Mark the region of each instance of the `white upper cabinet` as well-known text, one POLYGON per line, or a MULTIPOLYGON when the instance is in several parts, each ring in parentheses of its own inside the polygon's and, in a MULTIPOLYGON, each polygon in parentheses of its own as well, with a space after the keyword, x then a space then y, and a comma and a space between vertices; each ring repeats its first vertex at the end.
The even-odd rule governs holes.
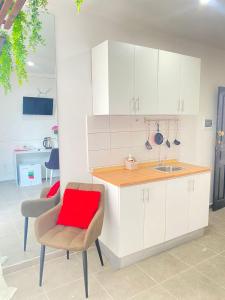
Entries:
POLYGON ((158 88, 157 89, 158 79, 158 50, 139 46, 135 46, 135 69, 134 76, 135 74, 134 83, 134 87, 136 106, 136 114, 142 114, 140 115, 149 114, 157 114, 158 110, 158 98, 157 94, 158 88))
POLYGON ((176 114, 179 112, 180 98, 180 57, 178 54, 170 52, 159 50, 159 58, 158 81, 158 90, 159 112, 161 114, 176 114))
POLYGON ((200 85, 200 78, 201 60, 198 58, 188 56, 180 55, 181 61, 181 88, 180 93, 181 91, 180 100, 180 113, 188 115, 194 114, 198 114, 199 112, 199 107, 200 85))
POLYGON ((112 41, 106 41, 92 49, 92 76, 93 98, 93 115, 130 115, 173 114, 197 114, 199 105, 200 77, 200 59, 166 51, 112 41))
POLYGON ((109 67, 108 72, 108 83, 109 87, 108 92, 109 104, 109 110, 110 114, 115 115, 119 114, 122 115, 127 115, 133 113, 135 109, 134 96, 134 46, 127 44, 115 42, 108 42, 108 63, 109 67))

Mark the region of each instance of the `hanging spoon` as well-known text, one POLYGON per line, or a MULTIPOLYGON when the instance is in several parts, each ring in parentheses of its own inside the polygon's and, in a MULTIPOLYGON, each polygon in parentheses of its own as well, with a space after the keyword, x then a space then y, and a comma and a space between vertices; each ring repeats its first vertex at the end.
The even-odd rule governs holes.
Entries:
POLYGON ((178 131, 178 119, 176 122, 176 134, 175 139, 173 143, 177 146, 178 146, 182 143, 177 139, 178 131))
POLYGON ((148 137, 145 143, 145 146, 147 150, 152 150, 152 147, 149 140, 150 138, 150 129, 148 124, 148 137))
POLYGON ((169 122, 170 122, 168 119, 167 128, 167 135, 166 144, 169 149, 171 146, 171 144, 168 138, 169 138, 169 122))

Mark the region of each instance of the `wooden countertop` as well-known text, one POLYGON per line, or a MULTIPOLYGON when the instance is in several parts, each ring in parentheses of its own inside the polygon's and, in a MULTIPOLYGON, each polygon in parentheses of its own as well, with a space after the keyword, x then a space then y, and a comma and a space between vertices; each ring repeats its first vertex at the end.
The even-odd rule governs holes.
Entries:
POLYGON ((176 161, 177 160, 170 160, 161 162, 164 165, 182 166, 183 170, 170 173, 161 172, 152 168, 160 163, 159 162, 141 163, 136 170, 127 170, 122 166, 117 167, 101 168, 93 170, 92 175, 107 182, 117 186, 126 186, 144 183, 157 181, 170 179, 204 172, 209 172, 211 168, 193 165, 176 161))

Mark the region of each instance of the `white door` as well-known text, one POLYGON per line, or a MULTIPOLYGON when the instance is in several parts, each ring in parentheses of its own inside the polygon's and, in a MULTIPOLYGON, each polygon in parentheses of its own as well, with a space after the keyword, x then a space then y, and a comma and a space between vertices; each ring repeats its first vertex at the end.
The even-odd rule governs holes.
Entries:
POLYGON ((189 216, 189 190, 188 177, 181 177, 183 178, 174 179, 167 181, 166 196, 166 240, 170 240, 177 237, 185 234, 188 232, 189 216))
POLYGON ((182 55, 180 55, 181 59, 181 95, 180 99, 181 99, 180 109, 182 114, 198 114, 199 110, 199 106, 200 86, 200 78, 201 60, 198 58, 182 55))
POLYGON ((141 115, 146 114, 156 114, 158 111, 158 93, 157 95, 158 87, 157 88, 158 80, 158 55, 159 51, 156 49, 146 48, 148 47, 135 46, 135 76, 134 80, 135 88, 135 97, 137 113, 141 115))
POLYGON ((192 177, 191 188, 190 198, 189 219, 189 231, 193 231, 207 226, 208 224, 209 207, 210 187, 210 173, 202 173, 204 174, 199 174, 192 177))
POLYGON ((144 234, 144 249, 164 242, 165 236, 165 220, 166 220, 165 216, 166 194, 166 182, 161 181, 163 182, 159 182, 148 184, 147 188, 145 191, 145 211, 144 234))
POLYGON ((158 82, 158 86, 159 108, 159 114, 177 114, 180 109, 180 55, 175 53, 159 50, 159 59, 158 82))
POLYGON ((144 191, 145 185, 140 185, 136 186, 124 187, 120 189, 120 225, 119 252, 121 257, 134 253, 143 249, 143 238, 144 216, 144 191))
POLYGON ((111 115, 126 115, 135 113, 134 84, 134 47, 133 45, 116 42, 109 42, 109 70, 108 68, 109 76, 109 111, 111 115))

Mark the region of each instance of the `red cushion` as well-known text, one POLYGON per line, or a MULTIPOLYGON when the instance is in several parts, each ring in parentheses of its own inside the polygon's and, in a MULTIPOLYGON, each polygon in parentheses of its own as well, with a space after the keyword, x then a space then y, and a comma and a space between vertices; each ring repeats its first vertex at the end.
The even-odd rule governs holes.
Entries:
POLYGON ((60 185, 60 181, 57 181, 50 189, 47 195, 47 198, 51 198, 51 197, 55 196, 59 189, 60 185))
POLYGON ((66 189, 63 198, 63 204, 60 212, 58 217, 57 224, 60 225, 76 227, 84 229, 88 228, 88 227, 96 212, 98 208, 101 195, 101 193, 97 191, 89 191, 70 189, 66 189))

